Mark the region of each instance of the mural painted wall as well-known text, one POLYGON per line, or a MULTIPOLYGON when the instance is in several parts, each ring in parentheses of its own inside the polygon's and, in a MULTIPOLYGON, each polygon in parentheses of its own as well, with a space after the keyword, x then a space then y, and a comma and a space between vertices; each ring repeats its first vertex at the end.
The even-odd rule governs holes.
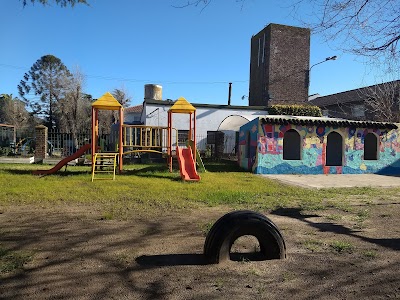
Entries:
POLYGON ((239 135, 239 164, 244 168, 258 174, 356 174, 367 173, 390 174, 400 174, 400 137, 399 130, 390 130, 358 128, 353 127, 317 126, 313 125, 307 126, 288 124, 289 125, 262 124, 259 118, 241 127, 239 135), (339 133, 342 138, 342 166, 326 166, 327 136, 333 132, 339 133), (300 147, 301 155, 299 160, 283 160, 283 144, 285 132, 292 129, 297 131, 300 136, 300 147), (364 146, 365 138, 368 133, 372 133, 376 136, 378 151, 376 160, 364 160, 364 146))
POLYGON ((259 125, 259 119, 257 118, 244 125, 240 128, 239 137, 239 150, 238 154, 239 158, 238 161, 241 167, 245 169, 250 170, 255 163, 257 152, 257 145, 259 125))

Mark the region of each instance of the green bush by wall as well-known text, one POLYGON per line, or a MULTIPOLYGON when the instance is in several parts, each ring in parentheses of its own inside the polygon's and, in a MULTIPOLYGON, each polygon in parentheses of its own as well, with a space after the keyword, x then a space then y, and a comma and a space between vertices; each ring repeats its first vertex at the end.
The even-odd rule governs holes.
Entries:
POLYGON ((320 108, 316 106, 308 105, 288 105, 276 104, 278 105, 273 105, 269 107, 268 108, 268 113, 271 115, 284 115, 301 116, 305 116, 322 117, 322 113, 320 108))

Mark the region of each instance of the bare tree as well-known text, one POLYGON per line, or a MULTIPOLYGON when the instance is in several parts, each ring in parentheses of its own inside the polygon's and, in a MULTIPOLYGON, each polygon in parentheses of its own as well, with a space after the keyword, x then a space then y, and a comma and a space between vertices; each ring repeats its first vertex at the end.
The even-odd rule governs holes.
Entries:
POLYGON ((385 122, 400 122, 399 110, 400 100, 399 96, 400 92, 400 80, 395 80, 344 92, 316 98, 310 102, 320 107, 328 116, 348 119, 363 120, 369 120, 385 122))
POLYGON ((300 0, 293 4, 295 11, 304 11, 305 6, 312 7, 311 17, 303 15, 299 18, 308 18, 304 22, 307 26, 311 28, 315 34, 323 34, 327 41, 332 41, 339 42, 339 49, 359 55, 371 57, 382 56, 393 58, 399 57, 400 23, 400 6, 398 0, 338 0, 334 1, 328 0, 300 0))
POLYGON ((395 81, 387 82, 363 88, 361 92, 362 96, 365 100, 365 106, 367 114, 371 116, 375 121, 388 122, 400 122, 399 113, 399 106, 400 80, 395 81))
MULTIPOLYGON (((399 0, 338 0, 334 1, 330 0, 285 0, 285 4, 293 9, 293 16, 303 21, 304 25, 311 28, 314 34, 322 34, 325 38, 326 42, 335 42, 335 48, 346 52, 350 52, 355 54, 372 58, 380 57, 385 57, 386 63, 389 59, 391 63, 399 56, 400 26, 400 9, 399 0)), ((214 1, 212 0, 175 0, 175 7, 199 6, 203 9, 208 6, 214 1)), ((240 2, 244 4, 247 0, 231 0, 231 2, 240 2)))
POLYGON ((14 125, 17 128, 22 128, 27 126, 31 117, 25 107, 25 103, 19 99, 12 96, 12 94, 8 95, 9 94, 0 95, 0 123, 5 123, 10 125, 14 125))
MULTIPOLYGON (((180 8, 191 6, 201 7, 202 10, 206 8, 212 1, 213 0, 175 0, 174 2, 177 4, 173 4, 173 7, 180 8)), ((231 0, 237 2, 241 2, 243 7, 243 3, 247 0, 231 0)))
POLYGON ((78 140, 77 136, 78 132, 84 131, 85 129, 90 127, 90 113, 91 102, 82 91, 85 79, 78 67, 71 76, 65 76, 63 85, 66 87, 65 97, 61 100, 59 100, 57 108, 59 124, 59 129, 67 133, 71 133, 74 141, 74 146, 78 146, 78 140))
POLYGON ((24 7, 30 2, 33 4, 36 2, 38 2, 44 5, 48 5, 50 1, 51 2, 54 2, 62 7, 65 7, 69 5, 72 7, 76 4, 84 4, 88 5, 87 1, 85 0, 52 0, 54 1, 48 0, 21 0, 24 7))

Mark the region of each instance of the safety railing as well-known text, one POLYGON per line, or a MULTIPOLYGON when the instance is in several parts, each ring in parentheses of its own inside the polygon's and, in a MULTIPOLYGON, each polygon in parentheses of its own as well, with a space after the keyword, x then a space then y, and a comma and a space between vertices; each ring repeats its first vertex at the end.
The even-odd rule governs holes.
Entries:
MULTIPOLYGON (((123 154, 133 153, 138 152, 147 152, 168 153, 168 127, 161 127, 138 125, 123 125, 123 133, 122 137, 123 141, 123 154)), ((172 128, 172 135, 171 140, 173 149, 177 144, 178 132, 176 128, 172 128)))

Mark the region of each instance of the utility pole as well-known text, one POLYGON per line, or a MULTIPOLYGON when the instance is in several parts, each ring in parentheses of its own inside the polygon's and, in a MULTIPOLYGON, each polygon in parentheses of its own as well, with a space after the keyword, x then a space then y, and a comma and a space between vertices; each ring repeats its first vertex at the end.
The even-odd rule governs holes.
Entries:
POLYGON ((231 96, 232 88, 232 84, 233 83, 229 82, 229 86, 228 97, 228 106, 230 106, 231 102, 231 96))

